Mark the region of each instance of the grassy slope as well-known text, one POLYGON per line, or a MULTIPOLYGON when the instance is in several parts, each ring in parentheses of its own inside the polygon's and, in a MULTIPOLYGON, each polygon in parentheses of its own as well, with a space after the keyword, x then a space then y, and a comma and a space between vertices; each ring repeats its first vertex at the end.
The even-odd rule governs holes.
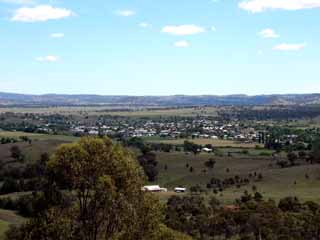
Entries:
POLYGON ((63 141, 68 142, 75 141, 80 138, 78 138, 73 136, 59 135, 40 134, 34 133, 17 132, 1 131, 0 132, 0 137, 11 137, 18 138, 22 136, 26 136, 33 140, 40 140, 38 141, 45 140, 52 140, 63 141))
POLYGON ((17 215, 15 212, 11 211, 4 210, 0 210, 0 240, 3 240, 5 232, 7 231, 10 225, 15 224, 20 224, 24 222, 26 220, 22 217, 17 215))
POLYGON ((33 162, 34 161, 40 159, 41 154, 45 152, 51 153, 61 144, 68 142, 69 141, 57 140, 44 140, 38 141, 32 141, 32 143, 30 144, 26 142, 20 142, 12 144, 7 144, 1 145, 0 143, 0 163, 12 164, 16 165, 22 163, 18 163, 11 158, 10 153, 10 148, 14 145, 15 145, 19 146, 22 151, 25 155, 25 163, 33 162))
MULTIPOLYGON (((221 194, 216 196, 226 203, 231 203, 244 192, 245 188, 250 192, 254 184, 258 189, 266 198, 272 198, 276 200, 288 196, 297 196, 302 200, 312 200, 320 202, 320 165, 304 165, 283 169, 279 169, 272 160, 265 157, 255 156, 235 155, 232 157, 214 158, 217 162, 215 167, 212 171, 202 172, 206 160, 214 155, 208 154, 201 154, 197 156, 191 155, 186 155, 183 153, 159 153, 158 157, 159 163, 159 170, 160 172, 158 182, 162 186, 168 187, 170 190, 180 185, 188 187, 198 184, 200 184, 205 188, 210 179, 214 177, 222 179, 229 177, 234 177, 235 175, 244 176, 248 176, 248 174, 253 172, 262 173, 264 179, 260 182, 255 182, 245 187, 238 189, 234 187, 226 190, 221 194), (187 163, 196 170, 191 173, 186 167, 187 163), (168 165, 168 170, 164 170, 164 165, 168 165), (304 174, 308 174, 310 178, 306 179, 304 174), (227 168, 231 169, 228 174, 226 170, 227 168)), ((171 195, 168 192, 166 196, 171 195)))
MULTIPOLYGON (((26 157, 25 163, 31 162, 36 160, 40 158, 41 153, 45 152, 49 152, 49 153, 53 152, 56 147, 63 143, 68 142, 69 138, 47 138, 47 135, 41 136, 40 140, 32 141, 31 144, 24 142, 19 142, 14 144, 10 144, 0 145, 0 162, 10 165, 19 166, 24 164, 15 162, 10 156, 10 148, 14 145, 18 145, 22 150, 26 157)), ((24 221, 24 218, 19 216, 14 212, 0 209, 0 240, 4 239, 4 233, 8 230, 9 225, 14 224, 18 224, 24 221)), ((12 193, 14 194, 4 195, 0 196, 1 197, 9 197, 9 196, 14 198, 28 193, 12 193)), ((37 137, 38 140, 38 134, 37 137)))

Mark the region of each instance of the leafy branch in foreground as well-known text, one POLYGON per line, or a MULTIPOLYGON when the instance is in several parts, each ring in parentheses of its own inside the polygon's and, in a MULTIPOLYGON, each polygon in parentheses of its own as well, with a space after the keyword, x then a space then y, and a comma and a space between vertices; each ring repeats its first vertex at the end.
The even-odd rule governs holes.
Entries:
POLYGON ((43 202, 52 204, 45 204, 46 209, 38 212, 37 216, 31 219, 19 228, 12 228, 7 234, 7 239, 26 240, 36 239, 41 240, 90 240, 115 239, 120 240, 189 239, 183 235, 167 228, 163 224, 162 207, 156 198, 152 195, 141 191, 141 187, 145 179, 141 169, 131 154, 119 145, 113 144, 109 139, 89 138, 83 138, 79 142, 60 146, 48 163, 46 177, 46 190, 43 194, 43 202), (64 197, 52 201, 57 191, 69 197, 70 201, 63 201, 64 197), (50 191, 51 187, 59 190, 50 191))

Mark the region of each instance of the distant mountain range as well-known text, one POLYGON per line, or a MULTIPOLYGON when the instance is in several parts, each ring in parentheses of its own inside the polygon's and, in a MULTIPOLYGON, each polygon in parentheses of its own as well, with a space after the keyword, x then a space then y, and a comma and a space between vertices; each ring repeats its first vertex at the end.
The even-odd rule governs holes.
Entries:
POLYGON ((0 106, 61 106, 94 105, 134 106, 192 106, 215 105, 299 105, 320 104, 320 94, 296 94, 274 95, 258 95, 254 96, 242 95, 227 95, 223 96, 209 95, 200 95, 196 96, 184 95, 162 96, 114 96, 92 95, 74 95, 56 94, 34 95, 10 93, 6 93, 0 92, 0 106))

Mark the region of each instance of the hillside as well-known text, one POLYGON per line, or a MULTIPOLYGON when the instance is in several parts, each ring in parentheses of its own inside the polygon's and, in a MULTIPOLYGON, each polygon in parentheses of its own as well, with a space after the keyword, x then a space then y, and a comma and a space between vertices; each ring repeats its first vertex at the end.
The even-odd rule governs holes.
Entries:
POLYGON ((299 94, 277 95, 258 95, 254 96, 242 95, 227 95, 223 96, 209 95, 190 96, 186 95, 160 96, 122 96, 86 95, 67 95, 61 94, 32 95, 9 93, 0 93, 0 105, 5 106, 13 106, 17 105, 22 106, 48 106, 57 105, 61 106, 68 105, 103 105, 126 106, 186 106, 221 105, 295 105, 316 104, 320 104, 320 94, 299 94))

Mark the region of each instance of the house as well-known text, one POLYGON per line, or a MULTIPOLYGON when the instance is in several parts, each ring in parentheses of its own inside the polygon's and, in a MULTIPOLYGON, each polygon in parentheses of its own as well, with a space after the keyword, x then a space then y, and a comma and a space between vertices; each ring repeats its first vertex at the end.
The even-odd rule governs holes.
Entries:
POLYGON ((149 185, 151 186, 146 186, 142 187, 142 191, 157 192, 167 192, 167 189, 166 188, 162 188, 158 185, 149 185))
POLYGON ((174 192, 178 193, 182 193, 186 192, 186 188, 178 187, 177 186, 174 190, 174 192))

